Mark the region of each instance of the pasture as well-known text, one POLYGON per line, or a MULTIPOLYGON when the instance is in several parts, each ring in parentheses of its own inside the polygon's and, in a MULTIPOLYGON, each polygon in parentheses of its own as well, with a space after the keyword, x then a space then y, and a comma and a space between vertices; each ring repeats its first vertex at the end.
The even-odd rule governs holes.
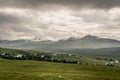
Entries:
POLYGON ((59 63, 49 62, 41 61, 25 60, 10 60, 0 59, 0 80, 120 80, 120 67, 116 67, 100 66, 85 65, 75 64, 69 64, 59 63))

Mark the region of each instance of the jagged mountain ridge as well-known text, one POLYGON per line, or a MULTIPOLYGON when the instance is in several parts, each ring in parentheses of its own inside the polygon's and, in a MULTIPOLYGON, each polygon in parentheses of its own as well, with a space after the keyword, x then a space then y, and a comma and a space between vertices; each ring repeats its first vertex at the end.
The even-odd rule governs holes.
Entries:
POLYGON ((52 41, 38 41, 22 40, 18 40, 10 41, 4 40, 0 40, 0 47, 14 48, 21 49, 26 49, 41 50, 61 50, 76 49, 92 49, 105 48, 116 47, 120 47, 120 41, 112 39, 104 38, 100 38, 96 36, 88 35, 84 37, 79 39, 77 38, 70 38, 66 40, 62 40, 54 42, 52 41))

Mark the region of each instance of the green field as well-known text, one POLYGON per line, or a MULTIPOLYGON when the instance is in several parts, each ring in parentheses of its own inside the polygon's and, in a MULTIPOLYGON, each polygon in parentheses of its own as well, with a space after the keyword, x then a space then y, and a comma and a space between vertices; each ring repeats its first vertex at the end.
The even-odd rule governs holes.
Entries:
POLYGON ((39 61, 25 60, 27 61, 23 60, 8 60, 0 59, 0 80, 120 80, 120 67, 114 67, 98 66, 83 65, 75 64, 67 64, 61 63, 45 62, 39 61))

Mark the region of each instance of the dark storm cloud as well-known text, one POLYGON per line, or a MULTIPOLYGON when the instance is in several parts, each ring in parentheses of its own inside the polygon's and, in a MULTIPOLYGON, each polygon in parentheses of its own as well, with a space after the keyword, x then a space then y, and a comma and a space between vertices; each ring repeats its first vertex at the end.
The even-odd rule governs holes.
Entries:
POLYGON ((15 23, 21 22, 21 20, 16 16, 4 13, 5 12, 0 12, 0 24, 15 23))
POLYGON ((55 41, 61 39, 66 39, 70 37, 79 37, 84 35, 88 35, 88 34, 102 37, 103 36, 108 37, 110 36, 120 40, 120 38, 118 38, 119 34, 118 36, 120 30, 119 26, 120 17, 119 19, 120 13, 120 0, 0 0, 0 35, 1 33, 0 38, 3 39, 12 39, 10 40, 19 39, 32 39, 35 37, 41 38, 44 40, 53 40, 55 41))
POLYGON ((57 6, 61 6, 66 7, 64 6, 69 7, 74 7, 78 9, 81 8, 85 8, 83 7, 87 8, 85 7, 90 8, 100 8, 104 9, 103 8, 107 9, 115 7, 120 7, 120 0, 0 0, 0 6, 3 7, 12 7, 27 8, 36 8, 43 7, 43 5, 45 9, 45 6, 48 10, 50 5, 51 6, 54 6, 52 5, 56 5, 53 7, 55 8, 55 6, 57 7, 57 6))
POLYGON ((21 24, 31 21, 28 19, 24 16, 16 15, 16 13, 9 14, 9 13, 4 12, 0 12, 0 25, 2 25, 6 24, 4 25, 9 24, 21 24))

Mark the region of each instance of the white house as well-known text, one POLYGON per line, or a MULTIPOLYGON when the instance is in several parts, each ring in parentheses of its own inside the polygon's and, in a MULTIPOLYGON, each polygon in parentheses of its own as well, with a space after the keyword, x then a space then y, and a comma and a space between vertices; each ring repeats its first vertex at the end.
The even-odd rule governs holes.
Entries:
POLYGON ((69 53, 68 56, 71 57, 73 55, 69 53))
POLYGON ((114 60, 116 61, 112 61, 105 63, 105 66, 115 66, 116 67, 119 62, 118 60, 114 60))
POLYGON ((15 56, 13 56, 19 58, 23 56, 22 54, 18 54, 15 56))
POLYGON ((6 55, 6 53, 1 53, 2 56, 6 55))
POLYGON ((116 61, 114 62, 118 64, 120 62, 118 60, 114 60, 116 61))
POLYGON ((57 54, 52 54, 53 56, 57 56, 57 54))
POLYGON ((46 56, 42 55, 40 56, 43 58, 46 56))

